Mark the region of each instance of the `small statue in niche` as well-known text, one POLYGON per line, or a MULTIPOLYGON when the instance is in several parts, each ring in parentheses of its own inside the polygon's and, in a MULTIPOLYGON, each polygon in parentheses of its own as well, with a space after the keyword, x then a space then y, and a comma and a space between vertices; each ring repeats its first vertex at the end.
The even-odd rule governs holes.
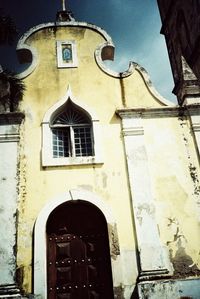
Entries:
POLYGON ((63 45, 62 48, 62 57, 64 62, 68 62, 72 61, 72 52, 71 45, 63 45))

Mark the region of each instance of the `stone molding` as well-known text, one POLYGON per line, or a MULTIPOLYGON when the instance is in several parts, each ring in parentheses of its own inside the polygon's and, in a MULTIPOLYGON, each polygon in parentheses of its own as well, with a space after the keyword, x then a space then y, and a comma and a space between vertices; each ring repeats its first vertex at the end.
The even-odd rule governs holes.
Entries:
POLYGON ((181 115, 187 115, 187 110, 185 107, 175 106, 165 107, 167 106, 163 107, 153 108, 150 107, 128 108, 120 108, 116 110, 116 113, 122 118, 133 118, 137 117, 146 118, 160 118, 173 117, 177 117, 181 115))
POLYGON ((21 124, 21 123, 24 118, 24 113, 20 112, 6 112, 4 113, 0 113, 0 125, 9 124, 21 124))
POLYGON ((200 104, 193 104, 181 106, 177 105, 175 106, 161 107, 156 108, 148 107, 128 108, 119 108, 116 110, 116 114, 120 116, 122 119, 125 118, 135 118, 140 117, 145 119, 146 118, 161 118, 176 117, 192 115, 193 116, 197 115, 196 116, 200 115, 200 104))
POLYGON ((20 294, 20 291, 18 287, 14 284, 9 284, 11 285, 0 285, 0 298, 4 299, 11 298, 22 298, 20 294))
POLYGON ((198 123, 193 123, 192 125, 194 132, 200 132, 200 119, 198 123))
POLYGON ((9 113, 1 113, 0 116, 0 143, 5 142, 18 142, 20 137, 19 128, 19 126, 24 118, 24 114, 23 113, 19 113, 13 112, 15 113, 11 113, 7 112, 9 113))
POLYGON ((198 104, 188 105, 184 106, 187 111, 188 111, 190 115, 194 116, 196 115, 200 115, 200 103, 198 104))
POLYGON ((143 127, 131 127, 133 128, 129 128, 123 129, 123 136, 133 136, 140 135, 144 135, 144 131, 143 127))

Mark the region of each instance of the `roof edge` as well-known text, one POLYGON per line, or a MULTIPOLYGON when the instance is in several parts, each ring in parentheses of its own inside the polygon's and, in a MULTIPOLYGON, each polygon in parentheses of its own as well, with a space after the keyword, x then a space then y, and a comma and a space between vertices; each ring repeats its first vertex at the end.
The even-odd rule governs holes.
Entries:
MULTIPOLYGON (((40 30, 48 28, 61 27, 79 27, 88 28, 97 32, 105 39, 107 45, 111 46, 114 50, 114 45, 111 38, 107 33, 106 31, 99 27, 95 25, 85 22, 69 21, 65 21, 67 22, 55 22, 43 23, 38 25, 31 28, 25 33, 22 35, 17 44, 16 50, 18 55, 18 59, 23 63, 24 62, 32 63, 31 64, 26 70, 19 74, 18 75, 19 78, 24 78, 31 74, 34 70, 36 67, 38 63, 37 54, 37 50, 33 47, 30 46, 26 44, 27 39, 36 32, 40 30)), ((113 60, 114 56, 114 51, 112 51, 109 59, 113 60)))

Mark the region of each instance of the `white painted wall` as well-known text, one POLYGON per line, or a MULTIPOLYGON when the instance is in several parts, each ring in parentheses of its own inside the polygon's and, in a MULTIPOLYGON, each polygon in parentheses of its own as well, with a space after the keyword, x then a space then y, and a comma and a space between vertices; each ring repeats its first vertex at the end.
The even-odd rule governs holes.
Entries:
POLYGON ((10 124, 10 120, 8 120, 8 124, 1 124, 0 127, 0 234, 1 238, 0 245, 0 298, 2 293, 5 299, 7 294, 8 295, 10 291, 15 296, 14 292, 18 295, 19 290, 15 287, 16 263, 16 255, 15 251, 16 241, 16 221, 17 199, 17 159, 18 151, 19 129, 19 124, 10 124))

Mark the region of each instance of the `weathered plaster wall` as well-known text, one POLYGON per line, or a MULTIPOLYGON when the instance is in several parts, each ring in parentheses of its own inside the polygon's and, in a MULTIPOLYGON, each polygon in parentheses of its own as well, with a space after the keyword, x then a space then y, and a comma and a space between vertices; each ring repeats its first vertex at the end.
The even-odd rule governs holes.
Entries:
POLYGON ((122 270, 114 274, 123 278, 115 278, 121 284, 133 286, 137 276, 135 245, 135 240, 133 228, 129 192, 123 144, 121 138, 121 124, 115 113, 116 108, 121 105, 120 83, 104 74, 97 65, 94 59, 94 49, 105 40, 96 32, 86 29, 71 28, 67 30, 59 29, 55 31, 47 29, 34 35, 28 42, 38 49, 39 64, 35 71, 25 79, 26 89, 24 101, 21 107, 26 113, 26 120, 24 126, 24 135, 22 140, 20 173, 21 177, 20 205, 19 210, 18 267, 23 271, 23 287, 26 291, 31 292, 31 286, 32 240, 34 223, 40 211, 49 200, 71 189, 82 189, 96 193, 109 205, 117 220, 117 232, 119 240, 121 257, 119 263, 125 263, 132 256, 132 266, 127 270, 124 265, 122 270), (79 102, 92 108, 100 120, 103 157, 103 164, 99 165, 52 167, 41 168, 41 149, 42 145, 41 124, 45 112, 65 94, 69 83, 73 94, 79 102), (77 69, 57 69, 55 39, 76 39, 79 65, 77 69))
POLYGON ((16 298, 20 297, 19 291, 16 280, 16 265, 17 243, 17 210, 18 188, 18 170, 17 172, 18 157, 19 126, 22 120, 23 116, 21 113, 0 113, 0 155, 1 159, 0 166, 0 234, 1 238, 0 247, 0 298, 10 298, 11 295, 16 298))
POLYGON ((163 241, 169 248, 172 262, 175 270, 174 275, 181 277, 189 275, 200 275, 200 255, 199 248, 200 244, 199 229, 199 215, 200 211, 199 192, 199 166, 193 138, 191 131, 190 124, 186 117, 172 117, 165 119, 156 119, 152 122, 150 119, 145 120, 145 128, 148 154, 150 158, 150 166, 152 177, 153 189, 157 207, 157 216, 159 227, 160 235, 163 241))
MULTIPOLYGON (((129 77, 121 79, 109 76, 98 67, 94 58, 94 51, 105 39, 95 30, 73 27, 59 27, 55 30, 47 28, 36 32, 27 40, 27 44, 37 49, 38 65, 32 74, 25 78, 26 90, 21 109, 25 111, 26 116, 21 143, 20 178, 20 194, 18 236, 18 265, 23 288, 28 292, 32 292, 32 246, 34 223, 40 211, 50 200, 72 189, 78 189, 87 190, 96 194, 111 208, 117 223, 116 228, 119 242, 120 260, 115 261, 120 265, 121 272, 115 273, 118 283, 115 287, 123 297, 129 299, 138 275, 136 256, 136 241, 129 182, 121 124, 121 120, 115 113, 117 108, 164 107, 163 103, 152 94, 140 72, 136 69, 129 77), (41 125, 44 115, 48 109, 65 95, 69 84, 73 95, 79 102, 92 108, 100 121, 103 159, 103 163, 96 165, 88 165, 53 167, 41 167, 42 134, 41 125), (77 40, 78 68, 62 69, 57 69, 56 50, 56 40, 77 40)), ((191 275, 198 274, 199 264, 199 230, 198 180, 197 175, 199 168, 189 124, 185 119, 174 117, 150 117, 142 119, 144 130, 145 148, 148 158, 148 164, 153 195, 156 205, 156 216, 161 242, 169 248, 176 275, 183 274, 191 275), (186 267, 182 270, 181 263, 184 259, 186 267)), ((145 257, 151 259, 151 256, 145 257)))
POLYGON ((0 285, 5 284, 13 284, 15 279, 15 261, 16 229, 16 187, 17 183, 16 181, 17 159, 17 146, 16 142, 8 142, 6 143, 0 143, 0 154, 1 158, 0 177, 0 191, 1 195, 0 208, 0 215, 1 213, 0 222, 1 243, 0 247, 0 285))

